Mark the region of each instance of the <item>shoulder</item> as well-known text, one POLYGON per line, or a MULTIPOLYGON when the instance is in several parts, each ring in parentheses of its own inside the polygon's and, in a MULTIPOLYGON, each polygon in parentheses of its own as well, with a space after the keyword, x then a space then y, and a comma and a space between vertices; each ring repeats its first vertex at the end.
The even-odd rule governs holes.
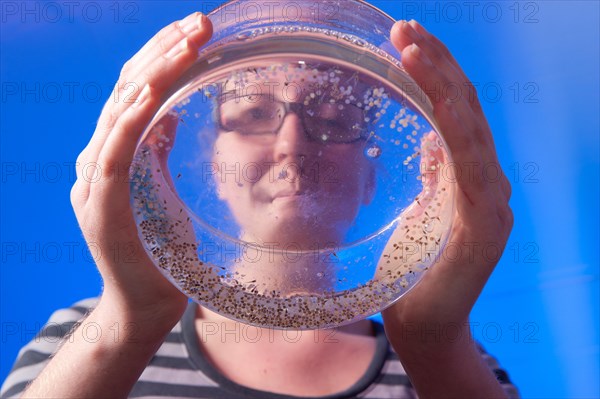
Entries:
POLYGON ((65 338, 87 315, 98 304, 98 297, 80 300, 66 308, 56 310, 36 336, 19 351, 17 358, 8 376, 0 389, 0 397, 5 398, 18 396, 32 380, 36 378, 55 352, 59 349, 61 343, 65 338))

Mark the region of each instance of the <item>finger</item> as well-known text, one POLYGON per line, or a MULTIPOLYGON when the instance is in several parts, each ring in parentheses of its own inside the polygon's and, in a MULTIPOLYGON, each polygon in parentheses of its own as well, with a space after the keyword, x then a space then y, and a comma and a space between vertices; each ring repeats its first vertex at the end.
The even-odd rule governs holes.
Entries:
POLYGON ((205 43, 212 34, 212 26, 208 18, 198 12, 181 21, 176 22, 165 28, 167 32, 159 35, 153 39, 155 43, 146 51, 140 51, 135 59, 127 62, 122 71, 119 80, 119 84, 115 88, 116 94, 112 97, 118 99, 117 103, 116 112, 122 111, 134 101, 142 87, 147 83, 160 91, 161 80, 153 81, 149 80, 157 74, 153 69, 164 67, 165 59, 177 61, 185 50, 191 49, 196 50, 205 43))
MULTIPOLYGON (((429 93, 434 107, 434 115, 438 114, 445 115, 441 120, 437 120, 449 146, 457 167, 457 178, 461 178, 464 188, 472 182, 475 192, 481 193, 491 189, 499 194, 501 189, 498 184, 491 187, 486 187, 484 174, 486 165, 498 162, 490 130, 485 118, 477 115, 462 98, 455 102, 446 100, 442 102, 440 98, 433 93, 429 93), (456 118, 460 123, 460 128, 453 122, 456 118), (449 126, 443 125, 449 122, 449 126), (450 133, 453 137, 448 137, 450 133)), ((456 74, 455 70, 446 62, 438 60, 438 65, 434 64, 423 50, 416 43, 406 47, 402 52, 403 65, 408 72, 422 89, 427 90, 432 87, 444 87, 452 82, 448 75, 456 74)), ((475 195, 471 190, 467 190, 471 201, 475 195)), ((422 45, 428 46, 425 40, 419 39, 422 45)), ((410 25, 405 25, 410 29, 410 25)))
POLYGON ((129 183, 128 174, 140 133, 146 126, 148 122, 158 107, 160 98, 148 84, 143 89, 136 104, 125 111, 117 121, 98 156, 97 164, 102 172, 101 178, 90 187, 90 193, 94 193, 93 197, 101 204, 111 203, 115 209, 110 210, 117 213, 124 212, 119 207, 129 207, 129 183))
POLYGON ((421 142, 420 151, 421 157, 419 167, 420 173, 418 178, 422 181, 423 188, 420 194, 414 199, 417 206, 413 206, 410 212, 413 217, 419 216, 429 205, 431 201, 435 198, 440 186, 445 183, 441 178, 440 174, 445 158, 443 148, 438 143, 438 135, 433 130, 422 137, 421 142))
POLYGON ((95 160, 104 142, 118 119, 119 115, 135 102, 145 84, 151 85, 157 93, 161 94, 169 86, 196 60, 198 48, 208 41, 212 33, 212 26, 209 20, 201 16, 195 30, 186 29, 189 33, 185 37, 182 30, 176 27, 177 23, 171 24, 170 27, 165 28, 170 34, 165 33, 160 36, 164 43, 156 42, 160 38, 155 36, 153 45, 147 47, 147 51, 140 51, 123 69, 121 81, 125 83, 120 87, 116 87, 115 91, 103 109, 96 131, 88 146, 89 159, 95 160), (138 68, 137 63, 141 64, 138 68))
MULTIPOLYGON (((481 141, 488 144, 488 150, 484 159, 488 162, 497 162, 497 156, 492 134, 478 99, 476 90, 446 46, 434 36, 428 32, 420 25, 413 20, 408 23, 400 22, 394 26, 397 35, 396 40, 402 44, 412 41, 422 50, 426 57, 440 72, 441 79, 437 81, 424 81, 426 91, 434 104, 444 101, 450 101, 456 108, 459 116, 472 123, 467 125, 473 132, 475 127, 481 136, 481 141)), ((411 53, 406 54, 403 52, 403 62, 408 72, 414 77, 422 70, 411 68, 411 53)))
POLYGON ((481 144, 476 142, 474 135, 469 134, 465 134, 466 128, 463 122, 452 105, 447 103, 443 103, 434 108, 434 116, 446 141, 453 159, 455 176, 451 180, 456 180, 457 184, 464 193, 471 204, 476 204, 480 201, 489 201, 489 185, 482 173, 478 173, 483 163, 482 155, 480 150, 481 144))
MULTIPOLYGON (((434 65, 424 51, 415 43, 402 50, 403 64, 412 77, 423 90, 443 84, 448 82, 448 78, 443 70, 434 65)), ((444 121, 449 121, 453 129, 455 135, 464 136, 463 140, 473 140, 472 134, 475 129, 475 116, 467 109, 449 101, 442 101, 434 95, 431 99, 433 103, 433 113, 440 112, 445 116, 444 121), (454 117, 460 121, 460 130, 453 124, 454 118, 448 118, 449 111, 454 117)), ((447 144, 455 144, 459 137, 456 137, 447 144)), ((450 129, 445 129, 441 126, 443 132, 450 129)), ((438 120, 439 125, 443 122, 438 120)))
MULTIPOLYGON (((475 106, 479 111, 481 108, 477 96, 477 92, 458 63, 449 50, 439 39, 430 33, 421 25, 415 19, 410 21, 399 21, 393 26, 391 34, 391 40, 400 51, 415 42, 425 53, 434 65, 447 70, 449 79, 456 84, 456 89, 448 93, 454 98, 465 98, 469 104, 475 106), (458 96, 455 92, 459 89, 458 96)), ((447 100, 446 96, 443 100, 447 100)))
POLYGON ((444 101, 452 101, 457 108, 458 114, 466 120, 471 120, 479 125, 483 125, 488 129, 481 129, 493 151, 493 139, 489 133, 489 127, 480 107, 474 88, 448 49, 439 40, 429 33, 414 20, 409 23, 405 21, 400 21, 393 26, 391 34, 392 40, 398 49, 403 53, 402 60, 407 70, 413 77, 420 72, 422 68, 410 69, 411 54, 403 51, 414 43, 425 53, 425 59, 429 60, 440 72, 441 79, 435 82, 424 80, 427 86, 423 87, 434 104, 444 101), (478 107, 473 107, 474 103, 478 107))
MULTIPOLYGON (((149 69, 146 86, 152 87, 152 95, 156 98, 161 98, 165 90, 197 59, 198 44, 201 45, 208 41, 212 32, 212 26, 210 22, 200 27, 203 35, 201 42, 191 42, 186 38, 182 40, 183 45, 179 53, 173 57, 159 57, 149 69), (156 85, 157 89, 152 86, 152 83, 156 85)), ((114 134, 120 134, 113 131, 121 116, 140 101, 141 92, 136 95, 136 101, 121 110, 117 110, 110 101, 106 105, 96 130, 89 144, 83 151, 86 155, 86 162, 95 164, 99 159, 102 151, 112 151, 115 147, 104 148, 109 137, 114 134)), ((113 157, 108 157, 104 160, 102 171, 104 175, 115 172, 122 175, 132 159, 132 152, 130 159, 122 160, 120 164, 111 164, 113 157)), ((138 139, 141 133, 151 118, 150 114, 138 130, 130 130, 126 132, 135 143, 138 139)), ((82 195, 87 198, 90 188, 88 183, 87 187, 81 187, 82 195)), ((124 180, 120 178, 116 180, 124 180)))
MULTIPOLYGON (((445 84, 454 84, 459 87, 465 89, 458 98, 466 100, 466 102, 474 106, 474 111, 477 111, 487 125, 484 115, 477 97, 477 92, 456 60, 452 55, 447 47, 436 37, 430 33, 414 19, 409 22, 403 21, 399 21, 393 26, 391 34, 392 41, 400 51, 404 50, 407 46, 416 43, 424 52, 429 60, 435 65, 445 72, 448 78, 445 84)), ((446 96, 438 96, 440 101, 450 99, 446 96)))
MULTIPOLYGON (((203 25, 207 17, 200 12, 195 12, 182 19, 174 22, 162 29, 141 48, 131 59, 130 65, 133 67, 138 66, 137 70, 141 69, 144 65, 150 63, 144 60, 148 58, 151 60, 155 59, 157 54, 163 54, 167 52, 176 44, 181 41, 184 37, 188 37, 192 41, 201 40, 201 33, 194 27, 203 25)), ((130 75, 135 75, 136 70, 132 70, 130 75)), ((197 46, 201 46, 200 41, 197 46)))
POLYGON ((180 21, 175 22, 165 28, 166 32, 157 34, 150 42, 154 42, 151 47, 146 50, 140 50, 138 59, 131 63, 131 67, 125 71, 125 79, 131 77, 144 76, 147 68, 155 63, 155 61, 162 57, 172 58, 184 39, 186 39, 197 48, 201 47, 206 41, 205 39, 206 35, 205 29, 212 25, 206 16, 197 12, 180 21))
MULTIPOLYGON (((408 23, 400 23, 395 26, 400 26, 400 33, 397 39, 404 44, 411 42, 401 50, 402 60, 404 66, 408 73, 412 76, 422 89, 429 97, 434 107, 438 106, 440 103, 450 101, 448 97, 448 88, 453 87, 461 87, 461 82, 456 80, 457 72, 449 62, 439 57, 431 58, 432 52, 430 48, 431 44, 426 42, 408 23)), ((453 98, 453 104, 458 114, 468 129, 472 131, 475 124, 475 117, 469 106, 460 100, 455 102, 453 98)))
POLYGON ((424 84, 422 87, 429 96, 434 105, 441 102, 448 101, 452 101, 457 108, 459 115, 468 116, 472 113, 467 102, 461 101, 462 100, 460 91, 467 81, 466 77, 460 73, 444 55, 436 49, 432 43, 415 31, 409 23, 399 23, 399 36, 396 40, 407 46, 399 49, 402 53, 402 61, 404 65, 413 78, 422 77, 419 81, 424 84), (415 51, 404 51, 408 48, 413 48, 415 43, 419 50, 423 53, 422 62, 428 61, 437 71, 437 79, 424 79, 426 76, 423 72, 422 68, 418 68, 411 71, 410 67, 414 62, 415 51))
POLYGON ((173 189, 175 186, 169 171, 168 157, 175 143, 177 127, 179 122, 179 114, 175 111, 170 111, 165 114, 153 127, 151 132, 149 132, 148 136, 144 141, 148 149, 154 153, 158 162, 157 165, 163 172, 166 181, 173 189))
POLYGON ((507 202, 509 201, 512 195, 512 187, 508 179, 501 169, 500 170, 501 175, 500 179, 500 183, 502 191, 507 202))
MULTIPOLYGON (((420 24, 416 20, 412 20, 408 23, 424 40, 420 42, 420 46, 430 59, 441 64, 446 63, 452 65, 452 68, 447 70, 449 80, 444 84, 448 85, 455 81, 455 87, 460 88, 459 92, 453 96, 458 99, 459 105, 462 104, 470 108, 475 116, 473 119, 477 133, 483 139, 482 142, 485 146, 482 150, 484 164, 480 166, 482 174, 488 170, 488 165, 493 164, 501 171, 497 155, 494 139, 490 128, 478 98, 476 90, 458 63, 449 50, 439 39, 429 32, 420 24)), ((499 191, 507 198, 511 196, 510 183, 507 188, 508 180, 499 184, 499 191)), ((459 116, 467 116, 463 108, 459 106, 459 116)), ((458 103, 455 99, 452 103, 458 103)), ((446 101, 450 100, 446 97, 446 101)))
POLYGON ((432 53, 427 55, 431 57, 434 56, 433 52, 437 53, 439 58, 444 60, 448 62, 456 71, 464 76, 466 81, 466 75, 459 64, 445 44, 441 42, 438 38, 429 32, 414 19, 406 23, 422 38, 427 42, 431 43, 431 47, 432 53))
POLYGON ((445 158, 443 152, 443 148, 438 145, 438 135, 433 131, 425 134, 421 140, 421 166, 423 177, 423 182, 424 184, 428 183, 443 163, 445 158))
POLYGON ((161 162, 167 159, 169 153, 173 146, 176 132, 179 121, 179 115, 175 110, 167 112, 159 121, 155 123, 148 137, 145 141, 149 146, 158 156, 161 162))
MULTIPOLYGON (((409 22, 404 20, 400 20, 395 23, 391 31, 391 41, 399 51, 401 51, 408 46, 416 42, 420 47, 425 35, 421 34, 422 27, 413 20, 409 22), (412 25, 418 25, 419 29, 417 29, 412 25)), ((461 71, 461 69, 446 47, 440 48, 440 53, 446 55, 446 59, 452 68, 456 69, 456 71, 461 71)), ((433 35, 429 34, 428 35, 433 38, 433 35)), ((427 54, 431 57, 433 55, 427 54)))

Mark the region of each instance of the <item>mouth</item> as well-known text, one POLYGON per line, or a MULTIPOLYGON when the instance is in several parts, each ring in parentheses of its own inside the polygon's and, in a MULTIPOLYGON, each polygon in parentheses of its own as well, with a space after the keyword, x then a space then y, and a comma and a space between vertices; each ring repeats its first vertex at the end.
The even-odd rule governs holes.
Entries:
POLYGON ((289 192, 277 193, 277 194, 273 196, 273 201, 286 200, 292 200, 299 199, 307 194, 297 191, 295 192, 289 192))
POLYGON ((289 189, 287 190, 283 190, 276 193, 272 198, 272 202, 279 201, 295 201, 304 199, 309 197, 312 193, 307 190, 289 189))

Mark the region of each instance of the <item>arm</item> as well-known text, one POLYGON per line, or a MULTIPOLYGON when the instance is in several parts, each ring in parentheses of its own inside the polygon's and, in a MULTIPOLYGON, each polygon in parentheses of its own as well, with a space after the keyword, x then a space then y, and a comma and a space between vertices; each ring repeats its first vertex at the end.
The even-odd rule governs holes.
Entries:
POLYGON ((77 179, 71 192, 71 202, 87 243, 93 243, 102 255, 95 261, 104 281, 103 293, 98 305, 64 344, 24 393, 24 397, 126 397, 151 358, 183 313, 187 305, 187 298, 160 274, 145 253, 140 242, 130 206, 128 170, 140 135, 160 105, 159 101, 165 91, 196 59, 198 48, 208 41, 212 33, 212 27, 208 19, 197 12, 183 20, 167 26, 145 45, 123 68, 113 98, 123 98, 128 83, 134 83, 138 89, 136 103, 115 102, 110 101, 105 105, 92 138, 77 160, 77 179), (91 162, 99 165, 100 177, 92 183, 82 176, 82 168, 91 162), (88 323, 95 323, 102 336, 97 340, 87 340, 80 329, 88 323), (119 258, 119 253, 111 250, 127 247, 128 259, 119 258), (111 332, 116 328, 120 331, 118 340, 111 332))
MULTIPOLYGON (((420 398, 507 398, 508 394, 504 390, 489 366, 484 360, 476 345, 470 338, 470 333, 467 328, 460 332, 462 339, 452 342, 442 342, 445 338, 442 333, 437 343, 433 331, 439 326, 420 326, 413 331, 420 337, 416 343, 409 340, 395 339, 394 346, 411 381, 420 398)), ((453 329, 452 335, 456 334, 453 329)))
POLYGON ((38 376, 29 386, 22 397, 59 397, 63 398, 76 397, 126 397, 153 355, 157 351, 169 330, 158 327, 161 323, 151 323, 147 320, 135 321, 131 318, 122 317, 114 310, 103 304, 99 304, 63 342, 61 347, 38 376))
POLYGON ((0 390, 0 399, 18 397, 25 389, 30 382, 37 377, 50 358, 58 349, 61 343, 97 304, 99 298, 89 298, 78 302, 67 308, 59 309, 53 312, 48 321, 32 340, 22 347, 10 372, 4 381, 0 390))
POLYGON ((433 105, 435 117, 453 156, 453 160, 461 173, 456 182, 456 208, 450 242, 461 247, 462 256, 442 254, 433 267, 405 297, 383 313, 386 332, 420 397, 471 397, 502 398, 507 396, 490 369, 485 363, 471 337, 468 325, 470 311, 497 263, 512 229, 513 217, 508 204, 511 193, 510 184, 504 175, 496 182, 487 181, 483 176, 483 166, 493 164, 500 168, 496 155, 492 135, 475 93, 459 65, 443 44, 415 21, 408 23, 401 21, 394 25, 391 33, 392 41, 401 53, 404 67, 422 88, 443 88, 450 84, 464 89, 460 98, 446 101, 444 90, 428 94, 433 105), (481 252, 483 245, 476 245, 492 243, 500 250, 496 260, 481 252), (445 334, 435 333, 452 327, 452 340, 445 334))

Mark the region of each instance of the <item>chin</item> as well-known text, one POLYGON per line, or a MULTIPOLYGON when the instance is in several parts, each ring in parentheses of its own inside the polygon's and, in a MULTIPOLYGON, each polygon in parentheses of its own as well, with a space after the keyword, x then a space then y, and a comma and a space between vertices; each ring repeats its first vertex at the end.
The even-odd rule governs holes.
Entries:
MULTIPOLYGON (((313 218, 309 220, 303 217, 288 215, 288 217, 280 216, 276 219, 272 220, 269 230, 263 232, 261 239, 262 242, 276 243, 277 247, 291 251, 298 250, 319 250, 339 246, 343 241, 344 234, 340 232, 339 228, 333 226, 341 223, 331 224, 324 224, 317 219, 313 218)), ((344 222, 344 226, 348 224, 344 222)))

